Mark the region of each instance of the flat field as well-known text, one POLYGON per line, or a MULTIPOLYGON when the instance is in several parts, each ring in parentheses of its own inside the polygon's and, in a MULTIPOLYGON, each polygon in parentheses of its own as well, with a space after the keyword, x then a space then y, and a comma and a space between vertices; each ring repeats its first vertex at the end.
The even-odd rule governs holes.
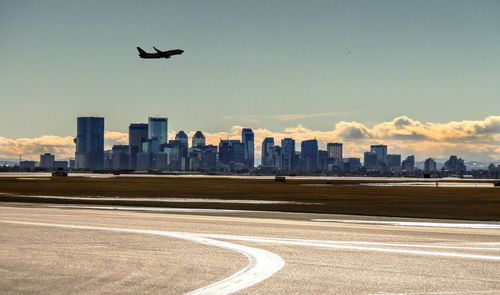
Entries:
POLYGON ((103 178, 81 177, 59 177, 43 180, 31 178, 0 177, 0 201, 117 205, 138 205, 137 201, 133 202, 126 200, 103 200, 98 197, 139 198, 149 198, 138 202, 140 206, 231 209, 344 214, 403 217, 478 220, 500 220, 500 188, 488 187, 430 187, 408 186, 373 186, 359 185, 359 181, 334 181, 329 185, 323 180, 288 180, 284 183, 276 183, 272 180, 253 179, 201 178, 163 177, 111 177, 103 178), (156 202, 154 198, 176 198, 243 200, 287 201, 287 203, 248 203, 193 201, 187 202, 156 202), (31 196, 63 196, 96 197, 92 200, 84 199, 63 200, 49 197, 42 200, 38 198, 19 198, 18 195, 31 196))

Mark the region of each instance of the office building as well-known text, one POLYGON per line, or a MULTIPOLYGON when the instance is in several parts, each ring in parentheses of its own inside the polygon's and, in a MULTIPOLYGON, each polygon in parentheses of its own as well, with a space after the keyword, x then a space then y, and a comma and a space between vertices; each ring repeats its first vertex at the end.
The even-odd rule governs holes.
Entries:
POLYGON ((100 117, 77 117, 77 137, 75 138, 76 148, 75 156, 77 169, 83 169, 98 170, 103 169, 104 163, 104 118, 100 117))
POLYGON ((463 160, 459 158, 455 155, 452 155, 444 164, 444 168, 448 171, 452 173, 463 173, 466 171, 466 167, 463 160))
POLYGON ((400 172, 401 170, 401 155, 399 154, 388 154, 387 157, 387 167, 389 171, 394 172, 400 172))
POLYGON ((300 155, 302 163, 301 168, 305 169, 308 171, 314 171, 318 169, 318 142, 316 139, 308 140, 301 142, 301 153, 300 155))
POLYGON ((127 145, 114 145, 112 148, 111 169, 116 170, 123 170, 128 169, 129 163, 129 146, 127 145))
POLYGON ((377 161, 380 167, 381 166, 385 166, 381 164, 386 164, 387 162, 387 146, 385 145, 371 145, 370 150, 370 152, 375 153, 377 156, 377 161))
POLYGON ((186 147, 187 149, 188 145, 188 138, 187 134, 183 131, 182 130, 178 132, 175 137, 175 140, 180 142, 181 145, 186 147))
POLYGON ((168 143, 168 118, 154 117, 149 117, 148 122, 148 140, 146 146, 143 145, 143 150, 145 146, 147 151, 154 152, 159 152, 161 149, 161 145, 168 143))
POLYGON ((244 162, 245 166, 249 169, 253 169, 255 165, 254 156, 255 153, 254 148, 254 134, 251 128, 243 128, 242 131, 242 141, 244 148, 244 162))
POLYGON ((225 170, 235 171, 239 171, 246 167, 245 164, 245 153, 244 144, 238 140, 220 140, 219 147, 219 161, 220 169, 225 170))
POLYGON ((327 146, 328 158, 333 159, 334 159, 333 163, 336 165, 341 165, 343 156, 343 144, 341 143, 327 143, 327 146))
POLYGON ((137 163, 137 154, 143 151, 142 148, 142 143, 146 141, 148 137, 148 124, 142 123, 134 123, 129 125, 129 169, 136 169, 137 163))
POLYGON ((206 146, 206 141, 205 137, 201 131, 196 131, 192 139, 192 147, 206 146))
POLYGON ((408 156, 402 163, 402 170, 405 171, 409 172, 414 170, 415 166, 415 159, 414 155, 410 155, 412 156, 408 156))
POLYGON ((272 137, 266 137, 262 143, 261 164, 262 167, 275 167, 274 165, 273 156, 274 142, 274 138, 272 137))
POLYGON ((431 158, 429 158, 425 160, 424 165, 424 171, 427 172, 432 172, 436 171, 436 162, 431 158))
POLYGON ((67 170, 68 166, 68 161, 62 160, 55 160, 53 163, 52 169, 54 170, 58 170, 62 169, 63 170, 67 170))
POLYGON ((55 156, 50 153, 45 153, 42 155, 40 155, 40 167, 46 169, 50 170, 54 167, 53 166, 55 160, 55 156))
POLYGON ((291 138, 285 138, 281 140, 281 160, 282 170, 285 171, 293 171, 295 168, 295 140, 291 138))
POLYGON ((369 152, 365 152, 364 155, 364 164, 365 169, 370 170, 378 170, 379 166, 378 158, 376 153, 371 151, 369 152))
POLYGON ((344 165, 344 169, 345 171, 353 173, 358 171, 361 167, 361 163, 360 158, 345 158, 344 160, 343 158, 344 165))

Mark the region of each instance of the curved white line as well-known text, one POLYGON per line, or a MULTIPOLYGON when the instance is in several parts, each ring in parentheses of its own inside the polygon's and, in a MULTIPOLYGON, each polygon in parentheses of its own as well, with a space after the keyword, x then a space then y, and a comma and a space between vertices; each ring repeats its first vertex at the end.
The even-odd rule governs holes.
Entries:
POLYGON ((188 293, 189 295, 210 294, 227 294, 238 291, 260 282, 270 277, 284 266, 285 262, 277 255, 265 250, 207 238, 194 234, 179 232, 174 232, 151 230, 125 229, 121 228, 114 228, 90 226, 71 225, 29 222, 0 220, 3 223, 40 226, 81 229, 110 231, 157 235, 182 239, 206 245, 232 250, 245 255, 250 260, 250 264, 243 269, 229 277, 222 280, 188 293))

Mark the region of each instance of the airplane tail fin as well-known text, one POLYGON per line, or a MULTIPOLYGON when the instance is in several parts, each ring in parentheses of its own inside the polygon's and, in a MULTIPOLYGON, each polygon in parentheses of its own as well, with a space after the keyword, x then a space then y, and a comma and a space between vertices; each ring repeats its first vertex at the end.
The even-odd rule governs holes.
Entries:
POLYGON ((143 55, 147 53, 142 49, 139 47, 137 47, 137 49, 140 54, 141 55, 143 55))
POLYGON ((153 45, 154 50, 158 53, 162 53, 162 51, 161 51, 155 47, 153 45))

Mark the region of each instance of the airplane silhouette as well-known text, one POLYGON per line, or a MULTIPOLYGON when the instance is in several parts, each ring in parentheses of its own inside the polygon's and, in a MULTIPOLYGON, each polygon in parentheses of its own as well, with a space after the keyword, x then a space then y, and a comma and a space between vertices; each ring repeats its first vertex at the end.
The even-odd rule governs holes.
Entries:
POLYGON ((150 59, 157 58, 169 58, 174 55, 178 55, 182 54, 185 50, 178 49, 163 51, 160 50, 155 47, 153 47, 156 51, 156 53, 148 53, 139 47, 136 48, 138 49, 140 58, 150 59))

